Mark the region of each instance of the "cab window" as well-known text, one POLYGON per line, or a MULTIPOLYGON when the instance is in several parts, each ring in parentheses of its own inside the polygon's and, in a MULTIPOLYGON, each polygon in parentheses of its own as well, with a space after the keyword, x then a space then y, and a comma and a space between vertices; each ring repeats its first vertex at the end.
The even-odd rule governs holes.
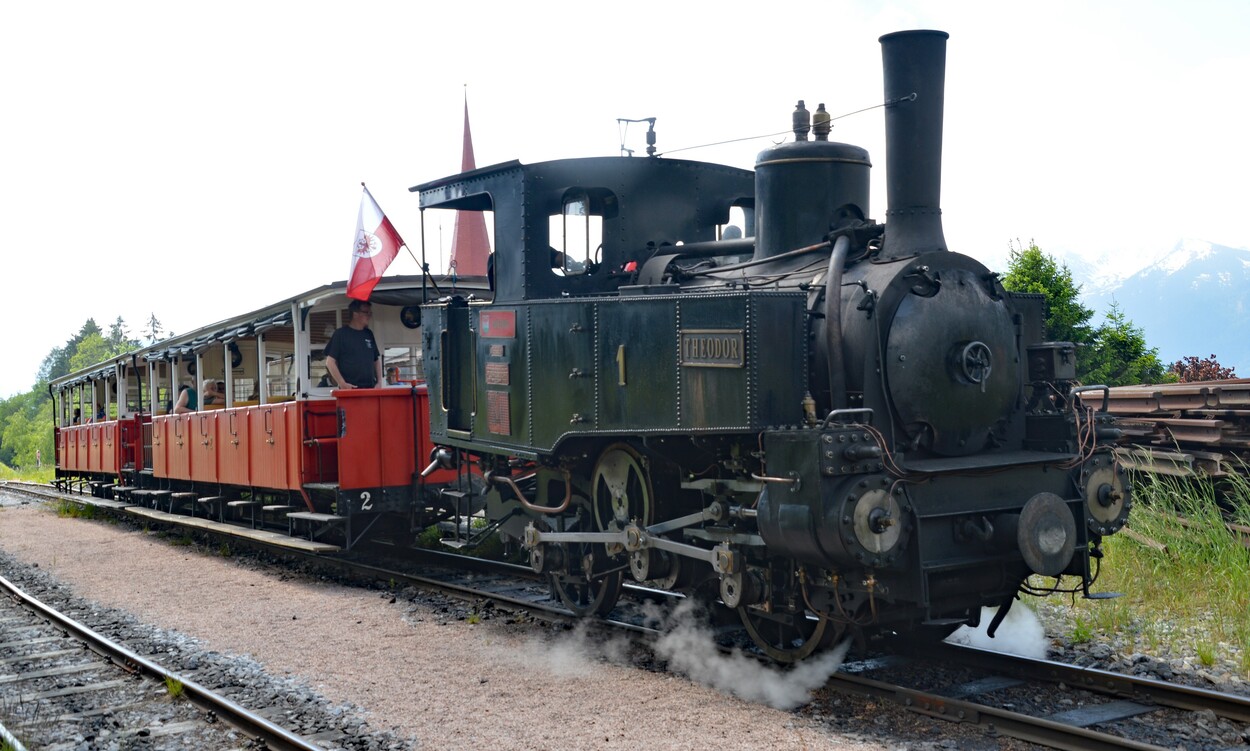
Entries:
POLYGON ((594 270, 594 265, 598 260, 596 256, 601 245, 602 235, 602 217, 592 213, 589 196, 583 190, 572 190, 565 195, 560 213, 549 217, 549 240, 551 256, 550 262, 553 273, 563 276, 571 276, 589 273, 594 270))

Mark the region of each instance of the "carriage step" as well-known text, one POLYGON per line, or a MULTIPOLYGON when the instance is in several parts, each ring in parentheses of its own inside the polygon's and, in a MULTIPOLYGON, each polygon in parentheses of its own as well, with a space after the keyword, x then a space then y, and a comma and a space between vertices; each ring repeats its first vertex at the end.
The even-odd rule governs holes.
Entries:
POLYGON ((332 514, 312 512, 294 512, 287 514, 287 518, 322 523, 334 523, 347 521, 347 517, 332 514))
POLYGON ((261 507, 264 512, 275 512, 288 511, 299 508, 297 506, 281 504, 275 504, 271 505, 265 505, 261 507))
POLYGON ((194 502, 199 494, 192 492, 181 491, 172 493, 169 497, 169 512, 173 513, 174 508, 190 502, 194 502))
POLYGON ((216 514, 220 520, 224 521, 224 512, 225 508, 224 503, 230 499, 226 496, 204 496, 202 497, 195 497, 191 509, 192 516, 196 516, 198 509, 203 509, 206 514, 211 515, 216 514))
POLYGON ((233 500, 227 502, 227 506, 231 508, 244 508, 259 506, 261 502, 248 500, 233 500))
POLYGON ((316 491, 336 493, 339 489, 339 483, 319 482, 313 482, 303 484, 303 489, 310 491, 316 491))

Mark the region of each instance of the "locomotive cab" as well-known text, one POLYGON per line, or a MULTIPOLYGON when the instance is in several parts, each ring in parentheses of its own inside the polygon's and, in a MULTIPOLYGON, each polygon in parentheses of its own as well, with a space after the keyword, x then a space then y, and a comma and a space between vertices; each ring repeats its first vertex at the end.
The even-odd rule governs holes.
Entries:
POLYGON ((527 165, 512 161, 416 186, 422 210, 434 208, 493 212, 495 247, 492 262, 496 304, 609 293, 634 283, 646 262, 669 247, 720 240, 719 229, 729 222, 731 207, 747 208, 746 235, 753 235, 754 178, 750 171, 699 162, 650 158, 605 157, 563 160, 527 165))

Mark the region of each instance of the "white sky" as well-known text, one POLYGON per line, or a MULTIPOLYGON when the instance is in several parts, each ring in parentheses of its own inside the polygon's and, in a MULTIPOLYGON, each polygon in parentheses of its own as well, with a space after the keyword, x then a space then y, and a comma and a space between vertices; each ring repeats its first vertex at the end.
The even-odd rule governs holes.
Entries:
MULTIPOLYGON (((104 330, 120 314, 135 334, 153 312, 168 330, 185 332, 346 276, 362 180, 412 247, 420 253, 418 201, 407 187, 459 171, 464 86, 467 84, 477 164, 619 154, 617 117, 656 117, 660 151, 787 129, 795 101, 824 102, 835 116, 881 101, 879 35, 900 29, 933 28, 949 32, 942 206, 948 245, 1002 271, 1009 239, 1034 239, 1047 251, 1141 265, 1188 236, 1237 247, 1250 247, 1250 140, 1246 136, 1250 98, 1250 2, 881 2, 848 0, 786 5, 735 1, 578 4, 540 0, 471 3, 71 2, 9 2, 0 8, 0 277, 8 311, 0 397, 30 388, 42 358, 93 316, 104 330)), ((884 152, 880 110, 838 121, 832 138, 866 147, 875 161, 872 216, 884 217, 884 152)), ((673 155, 750 167, 766 139, 673 155)), ((628 145, 642 155, 644 128, 633 126, 628 145)), ((415 273, 417 264, 402 254, 391 273, 415 273)), ((438 227, 427 227, 432 262, 438 262, 438 227)))

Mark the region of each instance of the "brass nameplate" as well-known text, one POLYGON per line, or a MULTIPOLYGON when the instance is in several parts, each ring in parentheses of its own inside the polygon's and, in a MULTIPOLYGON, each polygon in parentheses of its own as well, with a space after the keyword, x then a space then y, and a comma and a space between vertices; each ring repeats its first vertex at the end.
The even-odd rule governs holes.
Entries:
POLYGON ((744 334, 742 330, 683 330, 680 334, 681 356, 681 365, 688 367, 710 367, 743 368, 745 361, 744 334))

